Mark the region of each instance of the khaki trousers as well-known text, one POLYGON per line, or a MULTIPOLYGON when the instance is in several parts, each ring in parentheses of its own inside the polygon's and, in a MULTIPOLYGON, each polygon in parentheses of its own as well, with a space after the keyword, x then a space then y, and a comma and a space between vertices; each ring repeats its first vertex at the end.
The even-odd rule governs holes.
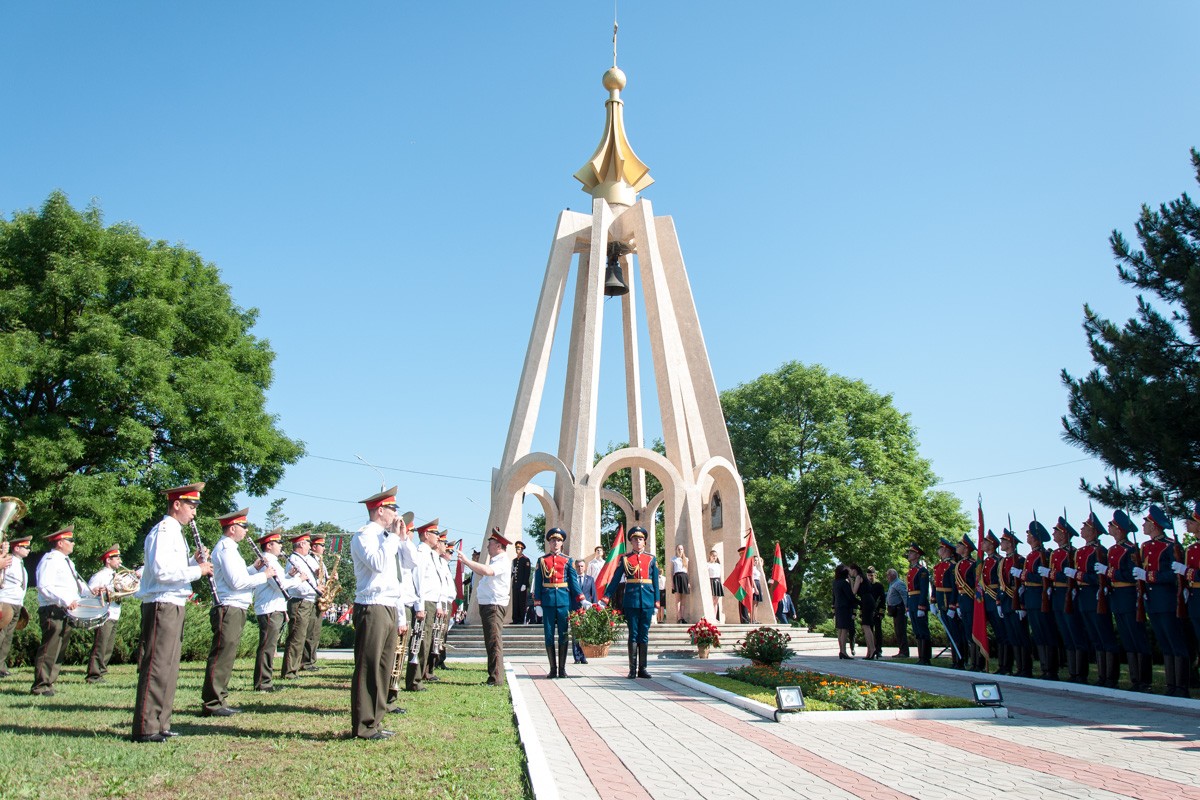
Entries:
POLYGON ((397 611, 394 605, 368 605, 355 603, 353 613, 355 631, 354 666, 351 689, 352 735, 361 738, 367 738, 379 732, 385 712, 385 701, 394 659, 397 634, 397 611))
POLYGON ((35 655, 35 679, 31 689, 33 694, 41 694, 52 687, 58 676, 67 639, 70 630, 67 624, 65 610, 57 606, 44 606, 39 608, 39 620, 43 639, 35 655))
POLYGON ((247 615, 246 609, 227 606, 215 606, 210 611, 210 621, 213 633, 213 638, 209 656, 207 660, 202 696, 204 708, 211 712, 226 706, 229 692, 228 687, 247 615))
POLYGON ((498 686, 503 686, 505 682, 503 659, 503 628, 507 610, 505 606, 497 605, 480 605, 481 622, 487 659, 489 681, 498 686))
POLYGON ((313 602, 305 600, 291 599, 288 603, 288 631, 285 648, 281 677, 287 679, 297 678, 299 670, 302 664, 303 650, 315 610, 315 606, 313 602))
POLYGON ((317 612, 314 603, 314 612, 310 620, 304 644, 301 662, 301 668, 307 668, 315 665, 315 661, 320 641, 322 621, 322 615, 317 612))
POLYGON ((281 632, 285 623, 285 612, 280 611, 265 615, 257 615, 259 626, 259 640, 254 677, 254 690, 268 690, 273 688, 273 659, 278 646, 281 632))
POLYGON ((186 611, 184 606, 163 602, 143 603, 141 610, 141 621, 139 677, 135 703, 132 731, 134 737, 151 736, 169 730, 180 661, 183 628, 186 611))
POLYGON ((0 630, 0 673, 6 673, 7 669, 7 660, 11 647, 12 639, 21 609, 20 606, 5 603, 0 605, 4 605, 11 609, 12 613, 12 617, 9 623, 4 629, 0 630))
POLYGON ((92 649, 89 660, 87 676, 86 681, 95 682, 107 673, 107 667, 114 647, 116 620, 109 618, 101 627, 96 629, 92 649))

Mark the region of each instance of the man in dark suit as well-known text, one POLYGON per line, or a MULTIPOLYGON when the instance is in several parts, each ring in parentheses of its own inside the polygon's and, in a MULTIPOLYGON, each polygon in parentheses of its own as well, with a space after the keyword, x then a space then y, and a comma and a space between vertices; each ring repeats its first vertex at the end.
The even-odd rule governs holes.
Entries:
POLYGON ((525 546, 523 542, 518 541, 513 544, 517 555, 512 559, 512 567, 511 584, 513 613, 512 620, 514 624, 521 624, 526 623, 526 611, 528 600, 532 565, 530 559, 524 555, 525 546))
MULTIPOLYGON (((597 602, 595 579, 586 572, 586 563, 581 559, 577 559, 575 563, 576 572, 580 580, 580 588, 585 600, 590 603, 597 602)), ((573 641, 573 656, 575 664, 588 664, 587 659, 578 641, 573 641)))

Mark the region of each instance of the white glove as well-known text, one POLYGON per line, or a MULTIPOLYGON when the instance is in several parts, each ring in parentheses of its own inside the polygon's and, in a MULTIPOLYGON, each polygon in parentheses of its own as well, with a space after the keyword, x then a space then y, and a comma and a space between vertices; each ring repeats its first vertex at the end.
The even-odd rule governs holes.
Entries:
POLYGON ((1023 610, 1019 610, 1017 613, 1020 620, 1024 620, 1026 618, 1026 614, 1027 612, 1023 610))
POLYGON ((586 611, 593 607, 593 603, 585 599, 582 602, 582 608, 586 611))
POLYGON ((523 592, 527 590, 527 586, 526 585, 522 585, 521 587, 520 585, 519 591, 523 592))
POLYGON ((1022 574, 1022 570, 1016 567, 1012 567, 1010 570, 1010 575, 1015 578, 1020 578, 1022 574))
POLYGON ((1004 618, 1004 614, 1001 608, 997 607, 996 611, 999 619, 1003 619, 1004 618))
POLYGON ((1172 562, 1172 569, 1176 574, 1181 575, 1185 575, 1187 567, 1184 563, 1176 562, 1172 562))
POLYGON ((1132 571, 1134 576, 1138 580, 1145 580, 1147 576, 1146 570, 1140 567, 1134 567, 1132 571))
POLYGON ((926 616, 926 612, 924 610, 918 609, 917 614, 917 618, 921 618, 926 616))
POLYGON ((602 602, 598 602, 594 605, 599 609, 603 611, 606 607, 605 603, 601 601, 602 602))
POLYGON ((1039 566, 1037 569, 1038 573, 1041 577, 1045 578, 1049 577, 1050 573, 1049 569, 1045 567, 1039 566))
POLYGON ((947 617, 951 619, 955 618, 957 613, 955 609, 948 609, 947 612, 947 617))
POLYGON ((1078 574, 1078 570, 1074 568, 1067 567, 1062 570, 1068 577, 1073 579, 1076 578, 1078 574))
POLYGON ((1095 573, 1099 575, 1103 575, 1107 573, 1107 569, 1106 565, 1096 562, 1094 565, 1094 569, 1095 573))

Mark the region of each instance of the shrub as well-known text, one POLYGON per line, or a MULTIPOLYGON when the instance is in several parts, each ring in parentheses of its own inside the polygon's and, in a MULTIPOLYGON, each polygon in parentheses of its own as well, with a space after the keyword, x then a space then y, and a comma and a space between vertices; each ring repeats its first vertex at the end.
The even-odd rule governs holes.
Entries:
POLYGON ((593 604, 589 609, 571 612, 568 619, 572 634, 580 644, 599 645, 612 643, 617 638, 618 630, 617 625, 624 620, 621 612, 615 609, 601 607, 593 604))
POLYGON ((737 642, 734 649, 734 654, 740 657, 770 665, 777 665, 795 655, 795 651, 788 646, 792 636, 769 627, 763 626, 747 634, 745 638, 737 642))

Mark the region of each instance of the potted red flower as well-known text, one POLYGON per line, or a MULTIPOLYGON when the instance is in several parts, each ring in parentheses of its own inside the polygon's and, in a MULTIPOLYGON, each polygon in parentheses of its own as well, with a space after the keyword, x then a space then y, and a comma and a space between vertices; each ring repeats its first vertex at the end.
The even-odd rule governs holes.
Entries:
POLYGON ((688 628, 688 633, 693 644, 697 646, 699 658, 708 658, 710 647, 720 647, 720 632, 716 625, 703 618, 688 628))

